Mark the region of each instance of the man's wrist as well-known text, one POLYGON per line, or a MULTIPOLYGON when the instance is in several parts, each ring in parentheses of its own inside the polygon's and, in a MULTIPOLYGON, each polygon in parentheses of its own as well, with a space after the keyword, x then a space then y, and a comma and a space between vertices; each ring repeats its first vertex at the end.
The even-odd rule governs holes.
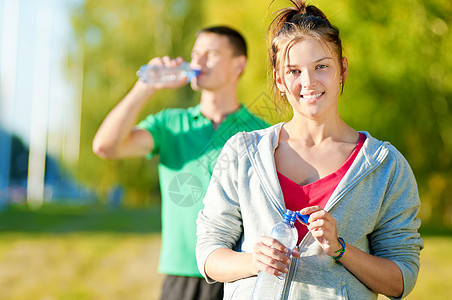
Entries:
POLYGON ((147 99, 153 95, 158 89, 154 86, 153 86, 141 81, 142 80, 138 80, 134 86, 133 89, 134 89, 136 93, 138 93, 142 95, 147 99))

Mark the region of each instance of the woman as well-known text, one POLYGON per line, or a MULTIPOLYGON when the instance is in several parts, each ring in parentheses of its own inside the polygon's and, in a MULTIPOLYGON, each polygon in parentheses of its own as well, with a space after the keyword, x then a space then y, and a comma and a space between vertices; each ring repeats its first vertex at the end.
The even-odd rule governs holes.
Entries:
POLYGON ((348 60, 343 56, 339 32, 319 9, 294 0, 294 7, 283 9, 269 27, 269 55, 275 89, 291 106, 293 113, 292 119, 263 130, 237 134, 227 142, 218 161, 204 201, 205 208, 199 213, 197 255, 198 267, 207 280, 225 282, 225 299, 249 299, 259 270, 278 276, 284 272, 290 284, 284 287, 284 299, 376 299, 378 293, 397 298, 405 297, 413 289, 419 269, 419 254, 423 244, 418 233, 420 222, 416 217, 420 204, 416 183, 409 165, 402 155, 389 143, 379 141, 366 132, 357 132, 343 121, 338 112, 338 99, 348 72, 348 60), (284 246, 268 236, 271 228, 280 221, 286 208, 310 215, 308 224, 298 226, 299 238, 298 251, 293 252, 291 262, 284 246))

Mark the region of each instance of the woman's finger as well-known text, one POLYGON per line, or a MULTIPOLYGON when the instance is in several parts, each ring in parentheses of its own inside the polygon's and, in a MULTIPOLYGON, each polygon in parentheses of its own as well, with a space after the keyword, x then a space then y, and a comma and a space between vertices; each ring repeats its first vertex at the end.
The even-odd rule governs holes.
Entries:
MULTIPOLYGON (((275 239, 268 237, 261 237, 254 247, 253 258, 254 263, 257 269, 264 271, 270 274, 276 275, 287 272, 290 261, 287 248, 275 239)), ((299 255, 297 251, 295 255, 299 255)))

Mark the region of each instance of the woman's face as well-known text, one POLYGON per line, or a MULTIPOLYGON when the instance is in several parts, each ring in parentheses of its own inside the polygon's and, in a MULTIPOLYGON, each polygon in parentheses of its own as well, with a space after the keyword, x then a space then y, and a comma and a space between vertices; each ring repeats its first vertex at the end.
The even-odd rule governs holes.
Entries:
POLYGON ((344 58, 341 63, 343 64, 342 73, 340 63, 336 54, 330 50, 326 43, 313 37, 306 37, 290 46, 286 58, 281 61, 283 65, 280 71, 275 71, 275 78, 278 89, 286 94, 288 100, 292 107, 294 112, 294 116, 301 115, 313 119, 317 119, 330 116, 331 113, 337 113, 337 101, 341 88, 340 84, 345 78, 347 74, 348 66, 347 60, 344 58))

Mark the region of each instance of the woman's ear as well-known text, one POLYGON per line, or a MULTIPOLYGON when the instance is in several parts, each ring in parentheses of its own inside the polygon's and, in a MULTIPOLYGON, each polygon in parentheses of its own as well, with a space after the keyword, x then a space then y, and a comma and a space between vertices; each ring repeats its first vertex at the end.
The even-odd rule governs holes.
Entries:
POLYGON ((343 57, 342 60, 342 68, 341 79, 341 83, 345 82, 345 80, 348 74, 348 59, 345 57, 343 57))
POLYGON ((275 83, 277 87, 280 92, 285 92, 285 88, 282 77, 281 77, 280 73, 273 69, 273 76, 275 83))

